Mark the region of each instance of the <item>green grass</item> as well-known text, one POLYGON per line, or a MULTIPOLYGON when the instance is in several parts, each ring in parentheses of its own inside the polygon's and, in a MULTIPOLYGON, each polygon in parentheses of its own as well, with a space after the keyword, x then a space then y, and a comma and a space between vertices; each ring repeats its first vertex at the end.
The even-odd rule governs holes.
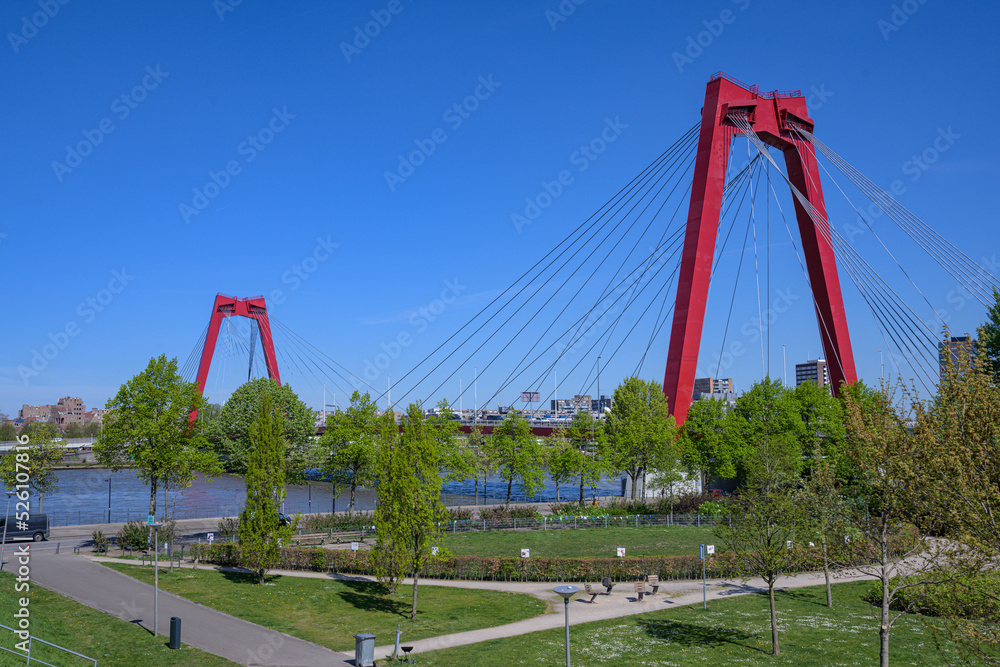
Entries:
MULTIPOLYGON (((167 638, 162 636, 154 638, 146 629, 90 608, 31 583, 29 592, 15 592, 15 577, 5 572, 0 574, 0 624, 15 627, 14 613, 19 609, 18 599, 25 596, 29 598, 30 630, 33 636, 95 658, 102 667, 170 666, 195 666, 218 667, 236 664, 227 660, 185 645, 174 651, 166 647, 167 638)), ((32 656, 54 665, 86 665, 79 659, 34 642, 32 656)), ((14 650, 20 639, 8 631, 0 628, 0 646, 14 650)), ((25 659, 3 651, 0 655, 0 666, 25 665, 25 659)))
POLYGON ((513 531, 494 531, 447 534, 442 544, 454 555, 476 555, 486 557, 518 557, 522 548, 530 548, 532 557, 616 557, 616 547, 624 547, 628 557, 698 555, 700 543, 716 544, 717 553, 724 551, 709 526, 659 526, 634 528, 595 528, 513 531))
MULTIPOLYGON (((825 607, 825 588, 814 587, 777 592, 776 599, 779 620, 781 655, 772 656, 767 595, 746 595, 710 603, 707 612, 699 606, 660 611, 570 627, 572 663, 575 667, 614 665, 700 666, 749 665, 775 665, 805 667, 878 664, 879 640, 875 608, 860 599, 869 582, 837 584, 833 610, 825 607)), ((558 629, 421 654, 418 661, 425 667, 544 665, 562 664, 565 658, 564 629, 558 629)), ((897 621, 890 643, 890 665, 943 665, 947 662, 935 651, 932 633, 918 617, 906 615, 897 621)))
MULTIPOLYGON (((418 586, 418 615, 415 621, 410 621, 412 586, 400 586, 392 596, 383 595, 381 586, 373 582, 277 576, 269 576, 265 585, 256 585, 250 574, 186 569, 166 572, 161 569, 158 583, 163 589, 220 611, 339 651, 354 650, 354 633, 371 632, 378 636, 377 643, 392 643, 398 623, 407 641, 510 623, 544 613, 547 605, 533 596, 491 591, 424 585, 418 586)), ((152 567, 105 563, 109 568, 152 584, 152 567)))

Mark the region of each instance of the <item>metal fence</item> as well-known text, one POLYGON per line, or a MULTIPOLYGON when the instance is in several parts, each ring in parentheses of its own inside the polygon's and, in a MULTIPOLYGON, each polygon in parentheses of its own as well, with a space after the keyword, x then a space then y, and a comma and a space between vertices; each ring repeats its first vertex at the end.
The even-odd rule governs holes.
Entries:
POLYGON ((450 533, 481 532, 491 530, 550 530, 584 528, 634 528, 654 526, 689 525, 713 525, 719 522, 719 516, 697 514, 676 514, 672 516, 668 515, 630 515, 616 516, 612 515, 594 516, 549 516, 525 518, 465 520, 451 521, 444 525, 445 530, 450 533))
MULTIPOLYGON (((0 650, 13 654, 26 660, 25 665, 30 665, 34 663, 51 667, 51 664, 37 657, 37 650, 34 644, 38 643, 55 650, 80 658, 80 660, 74 660, 71 664, 83 664, 88 663, 97 667, 97 660, 52 643, 40 639, 29 634, 27 640, 27 652, 11 649, 4 646, 0 646, 0 650)), ((18 630, 1 624, 0 628, 11 631, 19 638, 21 637, 18 630)), ((42 652, 50 661, 52 658, 48 657, 47 653, 52 651, 47 651, 43 647, 42 652)))

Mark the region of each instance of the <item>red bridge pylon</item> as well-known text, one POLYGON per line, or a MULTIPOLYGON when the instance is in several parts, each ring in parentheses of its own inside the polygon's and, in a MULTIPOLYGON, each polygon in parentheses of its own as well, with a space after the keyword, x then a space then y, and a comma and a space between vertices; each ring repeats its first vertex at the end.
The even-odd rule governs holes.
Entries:
POLYGON ((823 347, 827 360, 833 392, 838 393, 843 382, 854 383, 857 379, 834 253, 830 245, 825 205, 814 148, 791 131, 789 123, 800 125, 812 132, 815 123, 809 118, 805 99, 799 91, 760 93, 757 86, 748 86, 717 72, 707 86, 700 133, 663 388, 677 423, 683 423, 691 403, 730 149, 733 137, 740 131, 728 117, 731 113, 745 117, 763 142, 783 151, 788 178, 814 208, 822 222, 816 224, 797 199, 793 199, 823 347))

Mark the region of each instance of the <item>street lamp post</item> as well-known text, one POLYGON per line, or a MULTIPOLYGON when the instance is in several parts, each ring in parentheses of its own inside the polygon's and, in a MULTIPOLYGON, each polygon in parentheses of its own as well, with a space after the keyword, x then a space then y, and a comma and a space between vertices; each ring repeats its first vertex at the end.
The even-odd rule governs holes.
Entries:
POLYGON ((5 491, 8 499, 4 522, 4 526, 2 542, 0 542, 0 570, 3 566, 3 551, 5 546, 7 530, 7 526, 9 517, 9 508, 10 502, 14 493, 13 491, 5 491))
POLYGON ((579 590, 576 586, 568 585, 556 587, 552 590, 563 597, 565 610, 565 623, 566 667, 571 667, 570 654, 569 631, 568 606, 569 600, 579 590))

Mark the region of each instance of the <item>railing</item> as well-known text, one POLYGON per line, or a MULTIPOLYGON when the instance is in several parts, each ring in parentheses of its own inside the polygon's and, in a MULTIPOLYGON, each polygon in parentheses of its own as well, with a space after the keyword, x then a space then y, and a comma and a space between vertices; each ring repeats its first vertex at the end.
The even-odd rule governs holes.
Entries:
MULTIPOLYGON (((32 656, 34 642, 37 642, 80 658, 91 663, 95 667, 97 667, 97 660, 66 648, 40 639, 29 634, 27 639, 28 645, 26 653, 20 650, 15 650, 0 646, 0 650, 2 650, 26 659, 25 665, 30 665, 32 662, 50 667, 54 666, 36 657, 32 656)), ((8 630, 16 634, 20 637, 19 631, 4 625, 0 625, 0 628, 8 630)))
POLYGON ((709 81, 714 81, 721 78, 742 87, 756 97, 767 99, 785 98, 802 97, 801 90, 795 90, 785 91, 775 90, 761 93, 757 84, 749 85, 723 72, 719 71, 712 74, 709 81))
POLYGON ((713 525, 719 522, 719 516, 695 514, 676 514, 672 516, 668 515, 630 515, 616 516, 612 515, 592 516, 549 516, 525 518, 450 521, 443 525, 446 531, 451 533, 496 530, 542 530, 588 528, 614 528, 629 527, 634 528, 654 526, 689 525, 713 525))

